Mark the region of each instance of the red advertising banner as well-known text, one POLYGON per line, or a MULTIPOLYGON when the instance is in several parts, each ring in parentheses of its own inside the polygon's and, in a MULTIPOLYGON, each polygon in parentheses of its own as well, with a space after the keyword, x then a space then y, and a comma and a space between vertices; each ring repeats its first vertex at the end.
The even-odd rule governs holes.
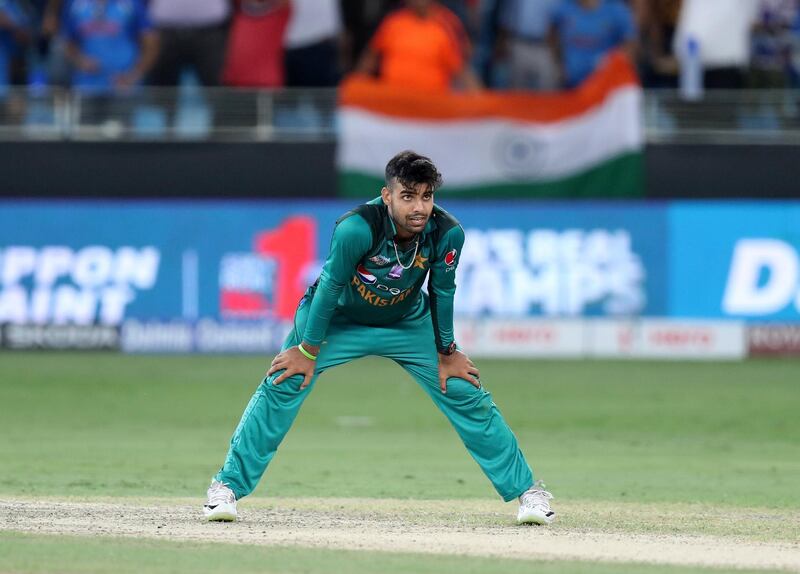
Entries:
POLYGON ((748 343, 750 356, 800 356, 800 324, 776 324, 774 325, 754 325, 748 329, 748 343))

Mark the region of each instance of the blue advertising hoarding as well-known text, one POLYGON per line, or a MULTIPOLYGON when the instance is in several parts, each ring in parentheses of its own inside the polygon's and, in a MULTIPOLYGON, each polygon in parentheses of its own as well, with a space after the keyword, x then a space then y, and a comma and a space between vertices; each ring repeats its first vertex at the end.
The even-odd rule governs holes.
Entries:
MULTIPOLYGON (((120 324, 124 319, 159 320, 213 318, 224 320, 290 320, 296 303, 319 272, 336 218, 353 206, 348 202, 278 203, 209 202, 5 203, 0 214, 0 323, 31 323, 120 324)), ((462 316, 496 315, 501 316, 661 315, 667 310, 665 259, 666 212, 653 205, 622 208, 604 204, 484 204, 451 202, 446 206, 460 219, 468 237, 459 268, 457 311, 462 316)))
POLYGON ((669 315, 681 317, 734 318, 750 320, 791 322, 800 321, 800 202, 678 202, 669 209, 670 293, 669 315))
MULTIPOLYGON (((0 202, 0 325, 98 325, 125 329, 129 340, 163 340, 180 350, 274 347, 290 324, 296 304, 319 273, 336 219, 354 205, 349 202, 0 202)), ((459 218, 468 236, 457 272, 456 314, 461 318, 494 317, 667 317, 799 321, 800 313, 800 203, 679 202, 668 204, 588 202, 445 202, 444 207, 459 218)))

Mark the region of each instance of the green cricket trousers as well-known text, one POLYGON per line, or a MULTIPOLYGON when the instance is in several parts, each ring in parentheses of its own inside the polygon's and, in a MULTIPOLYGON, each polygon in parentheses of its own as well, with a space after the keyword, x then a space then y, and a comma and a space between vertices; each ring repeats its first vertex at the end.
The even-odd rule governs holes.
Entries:
MULTIPOLYGON (((320 374, 330 368, 369 355, 376 355, 394 360, 411 375, 448 418, 471 455, 480 466, 502 498, 507 502, 519 496, 533 484, 532 472, 517 444, 517 440, 492 400, 490 393, 483 388, 477 388, 464 379, 452 378, 448 379, 446 395, 441 392, 438 376, 438 357, 427 295, 415 311, 398 322, 387 326, 370 326, 354 323, 338 312, 333 317, 317 359, 317 367, 310 385, 300 391, 303 376, 297 375, 288 378, 278 385, 272 383, 282 370, 264 379, 249 402, 233 435, 225 462, 215 478, 228 485, 239 499, 251 493, 262 476, 320 374)), ((300 344, 310 305, 308 298, 301 300, 295 319, 295 327, 284 342, 283 349, 300 344)))

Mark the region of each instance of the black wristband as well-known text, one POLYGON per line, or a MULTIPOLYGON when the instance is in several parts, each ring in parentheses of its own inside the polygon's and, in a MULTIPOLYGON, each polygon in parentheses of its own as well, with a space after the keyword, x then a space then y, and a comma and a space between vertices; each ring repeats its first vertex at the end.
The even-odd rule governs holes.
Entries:
POLYGON ((438 349, 439 354, 446 355, 448 356, 453 354, 457 350, 457 346, 455 342, 452 342, 451 344, 445 347, 438 349))

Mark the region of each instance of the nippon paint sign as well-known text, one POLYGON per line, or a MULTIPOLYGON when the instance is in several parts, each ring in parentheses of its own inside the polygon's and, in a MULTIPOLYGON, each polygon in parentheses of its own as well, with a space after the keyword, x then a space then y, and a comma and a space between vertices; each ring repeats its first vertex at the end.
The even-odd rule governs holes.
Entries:
POLYGON ((26 245, 14 245, 0 249, 0 323, 29 324, 119 325, 125 317, 126 309, 142 291, 152 290, 156 283, 160 261, 160 251, 154 246, 136 247, 129 245, 113 248, 103 245, 88 245, 77 248, 60 245, 38 247, 26 245))

